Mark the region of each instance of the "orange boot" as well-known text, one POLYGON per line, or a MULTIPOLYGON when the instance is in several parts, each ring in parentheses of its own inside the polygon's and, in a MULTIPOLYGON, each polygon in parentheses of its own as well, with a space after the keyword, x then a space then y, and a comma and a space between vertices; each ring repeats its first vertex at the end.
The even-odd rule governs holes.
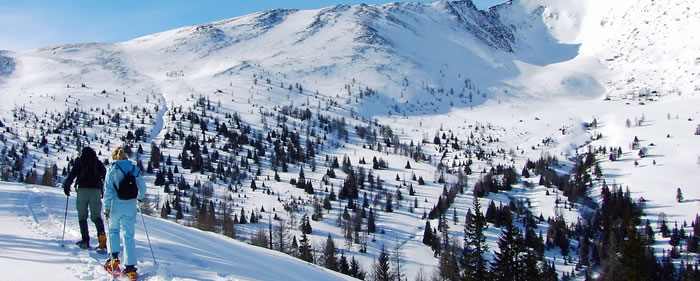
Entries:
POLYGON ((97 251, 104 252, 106 252, 106 236, 104 232, 102 233, 98 233, 98 238, 99 244, 97 248, 97 251))

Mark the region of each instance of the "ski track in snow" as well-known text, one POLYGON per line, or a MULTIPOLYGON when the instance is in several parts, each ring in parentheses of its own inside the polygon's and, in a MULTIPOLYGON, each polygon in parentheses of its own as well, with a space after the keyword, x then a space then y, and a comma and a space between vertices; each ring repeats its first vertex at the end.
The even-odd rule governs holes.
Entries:
POLYGON ((166 97, 164 93, 162 93, 159 98, 159 109, 157 113, 157 117, 152 129, 147 143, 150 143, 157 139, 160 139, 160 135, 165 123, 164 116, 168 110, 166 97))

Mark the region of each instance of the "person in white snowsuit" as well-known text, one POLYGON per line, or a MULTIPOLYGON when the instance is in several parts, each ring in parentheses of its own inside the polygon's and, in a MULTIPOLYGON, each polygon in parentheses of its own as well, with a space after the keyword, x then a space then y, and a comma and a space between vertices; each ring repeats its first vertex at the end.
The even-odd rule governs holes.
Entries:
POLYGON ((112 151, 112 158, 114 162, 108 167, 106 178, 104 185, 104 195, 103 199, 104 215, 108 223, 108 236, 107 245, 108 251, 111 255, 105 265, 105 269, 113 274, 127 275, 131 280, 136 280, 136 270, 137 256, 135 250, 134 234, 137 211, 137 200, 140 201, 145 197, 147 187, 143 179, 140 174, 140 169, 127 159, 126 154, 121 146, 117 146, 112 151), (132 173, 136 179, 135 181, 138 188, 138 195, 136 199, 123 200, 118 197, 117 190, 126 173, 132 173), (126 267, 123 272, 119 271, 119 261, 118 256, 121 249, 120 240, 120 232, 123 239, 124 249, 124 259, 126 267))

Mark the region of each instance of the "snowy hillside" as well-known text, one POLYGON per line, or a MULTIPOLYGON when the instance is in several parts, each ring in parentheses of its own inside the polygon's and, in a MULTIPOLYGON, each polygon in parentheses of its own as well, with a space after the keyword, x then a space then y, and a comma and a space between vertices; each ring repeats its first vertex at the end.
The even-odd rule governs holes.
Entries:
MULTIPOLYGON (((62 240, 65 200, 61 189, 19 184, 1 183, 0 190, 3 199, 0 203, 0 222, 3 227, 1 244, 3 251, 0 262, 4 270, 3 280, 112 280, 102 267, 108 256, 77 248, 72 242, 80 238, 74 204, 75 197, 70 197, 65 238, 66 242, 62 240)), ((138 252, 139 271, 143 273, 146 280, 278 280, 282 277, 287 280, 355 280, 337 273, 306 263, 274 251, 267 251, 217 235, 178 225, 174 223, 145 216, 143 222, 139 216, 136 231, 136 248, 138 252), (147 230, 153 246, 153 255, 151 255, 145 230, 147 230)))
MULTIPOLYGON (((58 230, 43 221, 55 221, 63 200, 54 189, 31 184, 59 185, 81 146, 91 145, 105 162, 112 146, 125 144, 132 152, 130 158, 144 168, 149 186, 148 207, 154 211, 146 221, 154 225, 157 247, 173 265, 186 253, 202 256, 191 269, 159 274, 164 280, 209 279, 270 280, 253 264, 237 264, 247 254, 265 260, 270 252, 253 250, 225 236, 294 256, 352 275, 331 261, 355 258, 370 279, 383 247, 392 253, 392 269, 412 281, 438 274, 447 279, 443 270, 449 253, 461 260, 465 220, 476 195, 488 219, 486 259, 495 263, 505 222, 499 214, 508 213, 529 242, 544 280, 550 266, 560 279, 584 279, 586 274, 612 274, 607 243, 629 241, 626 229, 610 235, 609 209, 610 198, 620 197, 644 212, 626 212, 641 233, 650 222, 645 242, 659 259, 672 255, 675 267, 698 260, 691 244, 700 201, 700 63, 700 44, 695 31, 700 11, 690 0, 654 1, 575 1, 517 0, 479 11, 470 1, 347 6, 338 5, 316 10, 271 10, 225 20, 166 31, 115 44, 91 43, 56 46, 20 52, 0 52, 0 131, 2 135, 1 180, 28 184, 3 184, 5 191, 24 203, 6 203, 22 216, 31 216, 29 230, 2 235, 24 235, 38 228, 44 241, 55 241, 58 230), (196 245, 165 235, 171 230, 207 241, 196 245), (293 244, 307 234, 313 252, 306 257, 293 244), (686 234, 681 241, 658 230, 675 225, 686 234), (50 210, 38 215, 20 211, 34 204, 50 210), (336 244, 332 260, 325 250, 331 240, 336 244), (220 234, 213 234, 180 228, 174 223, 220 234)), ((327 272, 271 254, 288 268, 327 272)), ((617 218, 617 228, 625 228, 628 217, 617 218)), ((72 252, 94 267, 89 255, 72 252)), ((145 268, 154 268, 145 255, 141 257, 145 268)), ((139 249, 145 247, 143 237, 137 237, 139 249)), ((9 218, 2 225, 20 223, 9 218)))

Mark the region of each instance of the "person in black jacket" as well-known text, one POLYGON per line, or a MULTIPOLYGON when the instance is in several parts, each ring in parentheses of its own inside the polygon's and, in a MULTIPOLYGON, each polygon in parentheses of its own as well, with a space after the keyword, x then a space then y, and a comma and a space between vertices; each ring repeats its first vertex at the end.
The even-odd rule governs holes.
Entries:
POLYGON ((89 147, 84 147, 81 152, 79 159, 73 165, 67 178, 63 183, 64 193, 70 197, 71 186, 76 178, 77 193, 76 206, 78 213, 79 224, 82 240, 76 243, 80 248, 90 248, 89 241, 90 240, 87 220, 89 207, 91 221, 94 223, 97 230, 99 244, 98 250, 106 250, 106 239, 104 223, 101 217, 102 209, 103 182, 105 177, 106 171, 105 167, 98 158, 94 150, 89 147))

